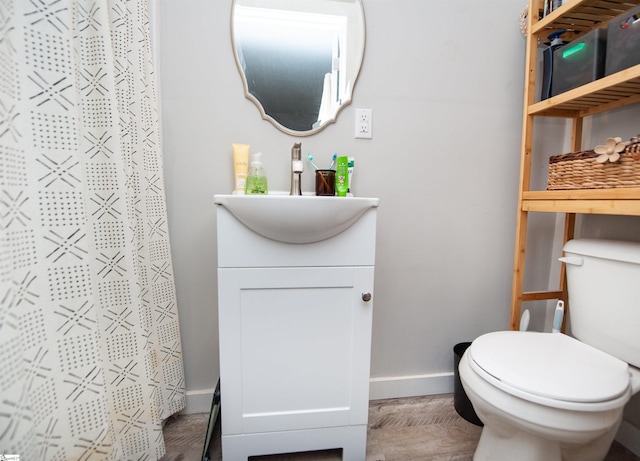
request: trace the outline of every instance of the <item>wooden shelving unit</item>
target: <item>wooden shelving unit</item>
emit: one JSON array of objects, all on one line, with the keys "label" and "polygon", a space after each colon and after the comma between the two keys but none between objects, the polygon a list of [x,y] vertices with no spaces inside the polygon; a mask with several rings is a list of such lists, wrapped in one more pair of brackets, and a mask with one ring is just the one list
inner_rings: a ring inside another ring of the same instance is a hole
[{"label": "wooden shelving unit", "polygon": [[530,0],[528,15],[528,31],[526,49],[526,70],[521,156],[520,183],[512,291],[511,319],[510,326],[513,331],[519,328],[522,302],[566,298],[565,274],[563,266],[557,291],[523,292],[524,267],[525,263],[528,212],[549,212],[565,214],[564,240],[573,239],[576,213],[640,216],[640,188],[599,189],[555,191],[538,191],[530,189],[533,135],[536,117],[564,117],[572,120],[571,151],[581,151],[583,119],[589,116],[640,102],[640,64],[540,102],[536,102],[536,84],[538,56],[538,43],[545,40],[548,35],[559,29],[570,30],[562,37],[576,38],[595,28],[605,26],[609,20],[640,4],[640,0],[571,0],[539,21],[538,17],[542,7],[542,0]]}]

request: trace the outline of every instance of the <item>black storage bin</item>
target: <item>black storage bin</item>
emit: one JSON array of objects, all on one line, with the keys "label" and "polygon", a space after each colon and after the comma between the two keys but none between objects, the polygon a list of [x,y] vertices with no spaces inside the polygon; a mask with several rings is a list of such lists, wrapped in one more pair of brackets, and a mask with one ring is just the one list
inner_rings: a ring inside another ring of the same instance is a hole
[{"label": "black storage bin", "polygon": [[459,362],[467,348],[471,345],[471,342],[457,343],[453,348],[454,356],[454,408],[459,415],[467,421],[479,426],[483,426],[482,422],[478,417],[470,401],[463,388],[459,375]]},{"label": "black storage bin", "polygon": [[607,29],[595,29],[580,38],[569,43],[554,52],[553,57],[553,73],[551,94],[554,96],[604,77],[605,67],[605,58],[607,39]]},{"label": "black storage bin", "polygon": [[608,24],[608,35],[606,49],[606,56],[605,75],[609,75],[630,67],[640,64],[640,5],[611,20]]}]

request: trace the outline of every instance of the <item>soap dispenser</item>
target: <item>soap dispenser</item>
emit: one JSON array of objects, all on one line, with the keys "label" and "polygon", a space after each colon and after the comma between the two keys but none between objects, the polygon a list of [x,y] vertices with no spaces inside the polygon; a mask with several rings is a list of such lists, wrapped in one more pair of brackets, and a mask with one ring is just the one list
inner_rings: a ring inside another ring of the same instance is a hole
[{"label": "soap dispenser", "polygon": [[253,155],[248,174],[246,178],[245,187],[245,195],[268,194],[268,186],[267,179],[262,162],[262,153],[259,152]]}]

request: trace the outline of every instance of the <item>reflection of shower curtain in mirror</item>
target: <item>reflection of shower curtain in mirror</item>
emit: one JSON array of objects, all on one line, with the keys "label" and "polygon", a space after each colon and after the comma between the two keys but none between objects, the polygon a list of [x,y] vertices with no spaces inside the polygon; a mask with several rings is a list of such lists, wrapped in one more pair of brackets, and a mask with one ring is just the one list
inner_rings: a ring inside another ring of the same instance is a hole
[{"label": "reflection of shower curtain in mirror", "polygon": [[165,453],[160,421],[184,407],[184,375],[167,223],[155,88],[152,70],[146,0],[2,0],[0,8],[0,453],[19,454],[23,460],[157,460]]},{"label": "reflection of shower curtain in mirror", "polygon": [[316,128],[328,120],[333,116],[334,112],[332,97],[333,93],[332,77],[331,73],[325,74],[322,94],[318,116],[318,121],[314,124],[313,128]]}]

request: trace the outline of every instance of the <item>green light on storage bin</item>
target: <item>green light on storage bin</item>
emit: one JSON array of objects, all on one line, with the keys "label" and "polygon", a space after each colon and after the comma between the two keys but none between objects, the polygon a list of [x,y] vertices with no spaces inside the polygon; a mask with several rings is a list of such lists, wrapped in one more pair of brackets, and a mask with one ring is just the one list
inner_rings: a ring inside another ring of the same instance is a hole
[{"label": "green light on storage bin", "polygon": [[577,53],[585,48],[585,43],[580,43],[573,46],[564,48],[562,54],[563,59],[573,55]]}]

